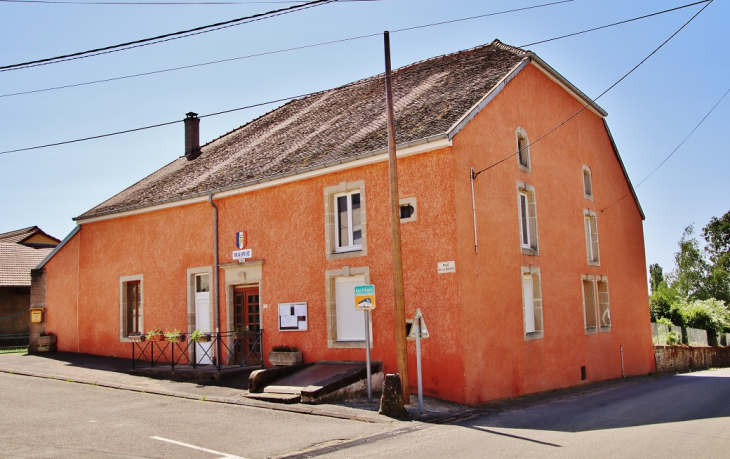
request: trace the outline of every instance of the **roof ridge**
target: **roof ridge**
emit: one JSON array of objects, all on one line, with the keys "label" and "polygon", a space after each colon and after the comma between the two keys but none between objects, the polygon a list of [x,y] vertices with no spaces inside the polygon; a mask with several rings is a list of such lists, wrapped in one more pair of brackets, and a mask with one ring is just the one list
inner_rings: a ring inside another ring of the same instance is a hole
[{"label": "roof ridge", "polygon": [[23,228],[3,233],[0,233],[0,239],[13,235],[14,236],[15,235],[24,234],[32,231],[35,229],[40,229],[36,226],[31,226],[29,227]]},{"label": "roof ridge", "polygon": [[[274,112],[296,101],[302,100],[328,92],[335,91],[364,83],[370,80],[383,79],[385,71],[376,74],[340,85],[335,87],[317,91],[301,96],[292,98],[282,105],[278,106],[243,124],[207,142],[201,146],[201,149],[231,134],[244,128]],[[438,60],[468,52],[493,46],[497,47],[503,50],[511,52],[517,55],[525,54],[527,51],[520,48],[505,44],[499,40],[495,38],[492,42],[461,50],[424,59],[407,64],[397,68],[392,71],[395,74],[402,72],[408,68],[428,62]]]}]

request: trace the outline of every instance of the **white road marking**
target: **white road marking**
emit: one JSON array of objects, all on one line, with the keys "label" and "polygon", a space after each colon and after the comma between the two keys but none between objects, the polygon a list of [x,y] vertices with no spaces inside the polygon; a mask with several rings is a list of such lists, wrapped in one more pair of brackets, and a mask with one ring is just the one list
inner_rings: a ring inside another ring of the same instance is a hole
[{"label": "white road marking", "polygon": [[247,459],[241,457],[209,449],[185,443],[173,440],[155,436],[149,438],[157,440],[166,442],[177,445],[213,454],[221,456],[219,459]]}]

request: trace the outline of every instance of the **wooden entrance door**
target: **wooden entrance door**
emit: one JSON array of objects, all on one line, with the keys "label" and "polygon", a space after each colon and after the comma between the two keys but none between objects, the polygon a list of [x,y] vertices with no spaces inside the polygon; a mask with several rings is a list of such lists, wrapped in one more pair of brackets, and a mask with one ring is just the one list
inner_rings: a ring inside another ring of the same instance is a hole
[{"label": "wooden entrance door", "polygon": [[[261,329],[260,316],[259,290],[258,287],[249,287],[245,288],[234,288],[234,326],[238,329],[242,329],[258,333]],[[241,340],[236,343],[234,351],[237,359],[242,359],[247,355],[256,339],[256,334],[253,337]],[[253,351],[261,355],[260,342]],[[255,358],[249,360],[256,360]]]}]

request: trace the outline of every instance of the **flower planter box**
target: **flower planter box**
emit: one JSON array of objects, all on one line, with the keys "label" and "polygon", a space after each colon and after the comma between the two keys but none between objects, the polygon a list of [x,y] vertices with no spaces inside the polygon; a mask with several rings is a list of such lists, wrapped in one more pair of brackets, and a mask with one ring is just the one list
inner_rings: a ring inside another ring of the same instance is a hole
[{"label": "flower planter box", "polygon": [[56,336],[53,334],[49,334],[47,335],[43,335],[39,336],[38,341],[38,346],[51,346],[56,344],[57,340]]},{"label": "flower planter box", "polygon": [[144,342],[146,338],[146,336],[141,334],[129,334],[127,338],[132,342]]},{"label": "flower planter box", "polygon": [[272,366],[285,366],[297,364],[302,362],[302,351],[290,352],[280,352],[270,351],[268,355],[269,360]]},{"label": "flower planter box", "polygon": [[148,341],[165,341],[165,339],[164,335],[155,335],[148,338]]}]

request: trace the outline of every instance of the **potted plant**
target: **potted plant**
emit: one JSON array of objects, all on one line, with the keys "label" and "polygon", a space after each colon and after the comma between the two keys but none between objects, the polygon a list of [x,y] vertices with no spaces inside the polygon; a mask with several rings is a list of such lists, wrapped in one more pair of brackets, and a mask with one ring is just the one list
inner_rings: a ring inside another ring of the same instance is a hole
[{"label": "potted plant", "polygon": [[184,342],[185,340],[185,335],[175,328],[173,331],[167,331],[163,334],[167,340],[171,342]]},{"label": "potted plant", "polygon": [[209,332],[205,332],[199,329],[195,329],[189,336],[190,340],[198,343],[211,341],[211,335]]},{"label": "potted plant", "polygon": [[38,346],[50,346],[55,345],[57,340],[55,335],[52,333],[48,333],[45,332],[41,333],[38,339]]},{"label": "potted plant", "polygon": [[132,342],[144,342],[146,337],[143,333],[139,332],[134,332],[136,333],[132,333],[128,334],[127,338]]},{"label": "potted plant", "polygon": [[240,340],[248,338],[252,336],[253,332],[246,328],[242,327],[236,327],[235,331],[234,329],[234,334],[235,338]]},{"label": "potted plant", "polygon": [[152,329],[147,333],[146,338],[149,341],[163,341],[165,340],[165,336],[162,330],[160,329]]},{"label": "potted plant", "polygon": [[272,366],[284,366],[297,364],[302,362],[302,352],[295,347],[291,347],[287,345],[276,345],[278,346],[273,346],[272,351],[269,352],[268,357]]}]

